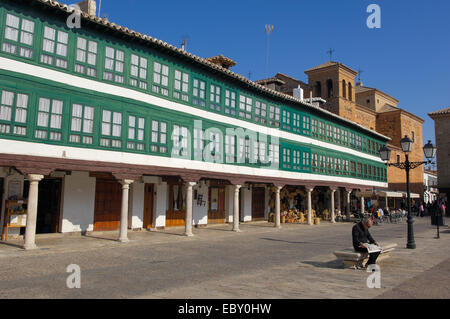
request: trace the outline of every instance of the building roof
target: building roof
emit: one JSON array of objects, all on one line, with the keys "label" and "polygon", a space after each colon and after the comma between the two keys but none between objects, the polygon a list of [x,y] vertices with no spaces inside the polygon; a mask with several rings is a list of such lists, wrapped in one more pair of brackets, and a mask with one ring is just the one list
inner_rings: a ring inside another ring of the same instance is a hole
[{"label": "building roof", "polygon": [[235,61],[220,54],[215,56],[214,57],[206,58],[206,60],[212,62],[225,68],[228,69],[236,65],[237,64]]},{"label": "building roof", "polygon": [[[169,44],[163,41],[116,24],[105,18],[96,17],[85,12],[81,12],[81,18],[89,21],[95,24],[100,25],[122,34],[136,38],[161,49],[167,50],[180,57],[186,58],[214,71],[218,71],[231,78],[238,81],[247,86],[272,96],[308,107],[311,109],[334,118],[340,121],[359,128],[361,130],[377,136],[388,141],[390,138],[367,128],[355,122],[346,119],[312,104],[306,102],[295,98],[286,94],[267,88],[225,68],[212,62],[207,59],[199,57],[182,49]],[[36,3],[41,3],[60,10],[68,15],[73,13],[74,9],[70,6],[54,0],[27,0],[25,1]]]},{"label": "building roof", "polygon": [[280,85],[287,83],[282,80],[278,78],[274,77],[271,78],[264,79],[253,81],[256,83],[263,85],[272,83],[276,83]]},{"label": "building roof", "polygon": [[450,114],[450,107],[446,108],[436,111],[435,111],[427,114],[431,117],[435,116],[446,115]]},{"label": "building roof", "polygon": [[356,94],[370,91],[374,91],[383,95],[391,99],[396,101],[397,103],[400,101],[390,95],[384,92],[379,90],[379,89],[368,87],[360,85],[355,87],[356,91]]},{"label": "building roof", "polygon": [[355,74],[356,76],[358,73],[358,72],[343,64],[339,62],[333,61],[329,61],[327,62],[309,69],[304,72],[307,73],[325,68],[333,66],[338,66],[342,67]]}]

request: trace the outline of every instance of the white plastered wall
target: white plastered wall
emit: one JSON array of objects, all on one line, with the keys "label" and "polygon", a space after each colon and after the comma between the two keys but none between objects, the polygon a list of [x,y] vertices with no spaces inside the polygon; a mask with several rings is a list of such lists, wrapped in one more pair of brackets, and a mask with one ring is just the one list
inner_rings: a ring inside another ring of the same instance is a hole
[{"label": "white plastered wall", "polygon": [[136,180],[132,185],[130,195],[129,223],[129,228],[134,229],[143,229],[144,211],[144,206],[145,198],[144,200],[145,192],[145,183],[142,182],[142,180]]},{"label": "white plastered wall", "polygon": [[252,220],[252,188],[247,186],[243,186],[241,189],[242,195],[242,201],[241,208],[243,209],[242,214],[242,220],[240,221],[247,222]]},{"label": "white plastered wall", "polygon": [[63,203],[62,214],[61,233],[93,231],[94,225],[95,194],[96,178],[90,177],[88,172],[78,172],[74,171],[69,175],[65,175],[63,183]]},{"label": "white plastered wall", "polygon": [[[0,225],[3,225],[0,228],[0,236],[3,232],[4,215],[5,207],[5,200],[14,195],[17,195],[19,199],[22,199],[23,194],[23,190],[24,176],[14,170],[10,170],[6,167],[0,169],[0,177],[4,177],[4,191],[3,195],[1,199],[1,216]],[[20,228],[11,228],[8,232],[8,236],[15,237],[20,233]]]},{"label": "white plastered wall", "polygon": [[197,199],[193,198],[193,225],[207,225],[208,221],[208,205],[209,197],[208,199],[209,192],[208,190],[209,186],[209,182],[200,181],[197,185],[193,187],[193,193],[197,192],[197,196],[202,195],[202,204]]},{"label": "white plastered wall", "polygon": [[226,220],[229,224],[233,222],[234,210],[234,192],[235,186],[233,185],[228,185],[226,186],[225,195],[225,209],[227,213],[226,216]]}]

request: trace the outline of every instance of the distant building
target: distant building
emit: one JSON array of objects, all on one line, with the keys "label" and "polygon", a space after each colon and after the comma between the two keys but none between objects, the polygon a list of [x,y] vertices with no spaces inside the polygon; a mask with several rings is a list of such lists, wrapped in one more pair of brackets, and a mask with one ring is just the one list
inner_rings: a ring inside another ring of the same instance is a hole
[{"label": "distant building", "polygon": [[[355,78],[358,72],[339,62],[330,61],[305,71],[308,78],[308,84],[280,73],[275,75],[272,81],[264,80],[256,82],[267,86],[272,85],[275,90],[290,95],[294,95],[294,90],[300,87],[303,91],[303,99],[321,99],[320,107],[347,119],[355,122],[366,128],[391,138],[388,147],[392,150],[391,161],[404,161],[404,155],[400,147],[400,140],[407,134],[414,142],[413,149],[409,156],[410,161],[423,161],[423,153],[422,126],[425,120],[403,109],[398,107],[399,100],[377,89],[364,86],[360,79],[355,85]],[[388,174],[389,189],[393,191],[406,191],[406,176],[404,171],[394,167],[388,167]],[[411,187],[411,192],[423,196],[423,166],[410,171]],[[349,143],[362,144],[363,148],[373,149],[375,146],[363,139],[356,138]]]},{"label": "distant building", "polygon": [[432,203],[439,198],[438,182],[437,177],[437,172],[435,171],[425,170],[424,173],[424,202],[427,203]]},{"label": "distant building", "polygon": [[450,107],[427,114],[435,121],[435,130],[437,153],[437,166],[438,186],[440,194],[446,194],[447,198],[449,198],[450,190],[450,163],[449,159],[450,149]]}]

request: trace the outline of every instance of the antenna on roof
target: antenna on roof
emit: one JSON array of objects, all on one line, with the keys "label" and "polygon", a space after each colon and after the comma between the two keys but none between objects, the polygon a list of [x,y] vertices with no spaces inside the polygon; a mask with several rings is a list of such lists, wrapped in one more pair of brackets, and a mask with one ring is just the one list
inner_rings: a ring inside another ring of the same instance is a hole
[{"label": "antenna on roof", "polygon": [[335,49],[334,51],[331,47],[327,52],[330,56],[330,61],[332,61],[332,56],[335,51]]},{"label": "antenna on roof", "polygon": [[251,80],[252,73],[250,70],[248,73],[248,79]]},{"label": "antenna on roof", "polygon": [[98,17],[101,17],[100,12],[101,14],[101,8],[102,0],[99,0],[99,6],[98,13]]},{"label": "antenna on roof", "polygon": [[266,59],[265,74],[265,78],[268,78],[268,73],[269,55],[270,36],[272,34],[274,30],[274,26],[270,24],[266,24],[265,26],[266,42]]},{"label": "antenna on roof", "polygon": [[358,77],[357,86],[361,86],[363,85],[361,79],[361,75],[364,71],[360,69],[358,69]]},{"label": "antenna on roof", "polygon": [[188,36],[184,36],[183,38],[183,42],[181,44],[181,49],[184,50],[185,50],[186,46],[187,46],[189,37]]}]

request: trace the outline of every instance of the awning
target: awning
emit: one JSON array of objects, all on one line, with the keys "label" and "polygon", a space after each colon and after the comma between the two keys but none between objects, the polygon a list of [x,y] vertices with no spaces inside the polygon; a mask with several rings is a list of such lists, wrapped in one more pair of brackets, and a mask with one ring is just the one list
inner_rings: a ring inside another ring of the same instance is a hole
[{"label": "awning", "polygon": [[[407,193],[402,191],[396,191],[398,192],[392,191],[387,191],[375,190],[375,193],[374,191],[370,191],[358,192],[355,196],[360,197],[362,196],[366,198],[370,198],[375,195],[376,197],[401,198],[407,198]],[[415,193],[410,193],[410,197],[413,198],[420,198],[420,195]]]}]

